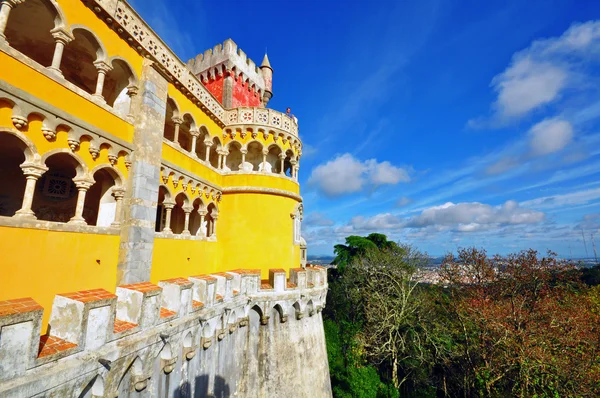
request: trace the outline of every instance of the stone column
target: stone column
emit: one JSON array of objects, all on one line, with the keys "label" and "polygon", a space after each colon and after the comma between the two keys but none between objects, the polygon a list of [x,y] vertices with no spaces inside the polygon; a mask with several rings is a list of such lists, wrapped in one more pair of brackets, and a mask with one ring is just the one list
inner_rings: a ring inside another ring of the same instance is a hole
[{"label": "stone column", "polygon": [[227,167],[226,161],[228,156],[229,152],[228,150],[223,150],[222,154],[223,158],[222,163],[222,169],[226,167]]},{"label": "stone column", "polygon": [[217,150],[217,154],[219,155],[218,162],[218,169],[222,169],[223,161],[223,154],[222,150]]},{"label": "stone column", "polygon": [[206,237],[206,232],[204,228],[203,229],[204,224],[207,213],[207,211],[203,210],[198,210],[198,213],[200,217],[200,226],[196,235],[196,236],[205,237]]},{"label": "stone column", "polygon": [[117,285],[149,281],[150,277],[155,233],[156,212],[160,180],[160,173],[168,84],[166,80],[149,59],[144,59],[139,84],[139,95],[132,96],[131,111],[133,118],[133,150],[130,160],[131,164],[125,190],[121,223],[120,245],[117,276]]},{"label": "stone column", "polygon": [[298,178],[299,174],[299,168],[300,168],[299,164],[297,164],[295,170],[294,175],[294,179],[297,181],[299,177]]},{"label": "stone column", "polygon": [[86,224],[83,214],[84,207],[86,194],[89,189],[95,182],[82,178],[75,178],[73,181],[78,190],[78,193],[75,214],[70,220],[69,223],[74,224]]},{"label": "stone column", "polygon": [[179,140],[178,142],[179,134],[179,130],[180,126],[183,122],[183,120],[181,117],[177,116],[173,116],[171,120],[173,121],[174,125],[174,144],[175,142],[178,146],[179,144]]},{"label": "stone column", "polygon": [[291,177],[295,179],[295,171],[296,173],[295,167],[297,163],[297,160],[295,159],[291,159],[290,162],[292,166],[291,167],[291,172],[290,170],[291,176]]},{"label": "stone column", "polygon": [[113,227],[119,227],[121,222],[121,215],[123,198],[125,194],[125,190],[122,188],[113,188],[112,195],[116,201],[115,216],[113,223],[110,225]]},{"label": "stone column", "polygon": [[175,204],[176,203],[172,203],[166,202],[168,203],[163,203],[163,206],[166,211],[165,222],[164,228],[163,228],[162,232],[171,233],[172,229],[170,228],[171,218],[172,209],[174,208]]},{"label": "stone column", "polygon": [[54,52],[51,66],[48,66],[47,68],[62,77],[63,76],[62,72],[60,68],[61,64],[64,47],[74,39],[71,33],[61,27],[50,30],[55,41],[55,48]]},{"label": "stone column", "polygon": [[190,130],[190,133],[192,137],[191,153],[195,155],[196,155],[196,150],[197,140],[200,134],[199,130]]},{"label": "stone column", "polygon": [[188,206],[184,206],[183,209],[185,214],[184,227],[184,228],[181,234],[183,235],[190,236],[189,225],[190,215],[193,208]]},{"label": "stone column", "polygon": [[133,110],[134,98],[137,96],[138,92],[138,87],[134,85],[131,85],[127,87],[127,95],[129,96],[130,100],[130,104],[129,111],[127,117],[129,120],[133,122],[134,118],[134,108]]},{"label": "stone column", "polygon": [[22,164],[21,167],[26,178],[26,185],[21,209],[16,212],[15,217],[37,219],[34,213],[31,209],[37,181],[48,169],[47,167],[41,165],[27,164]]},{"label": "stone column", "polygon": [[100,60],[96,60],[94,64],[98,72],[95,94],[94,92],[93,97],[104,103],[106,102],[103,96],[103,92],[105,77],[108,72],[112,70],[112,67],[104,61]]},{"label": "stone column", "polygon": [[279,154],[280,164],[280,170],[279,174],[284,175],[284,168],[285,160],[286,156],[285,153],[281,153]]},{"label": "stone column", "polygon": [[[242,156],[241,165],[242,167],[244,164],[246,159],[246,155],[248,151],[246,148],[242,148],[241,151]],[[241,167],[240,168],[241,170]]]},{"label": "stone column", "polygon": [[7,25],[9,16],[11,9],[23,3],[26,0],[2,0],[0,7],[0,43],[6,43],[6,37],[4,33]]},{"label": "stone column", "polygon": [[212,215],[213,222],[212,222],[211,226],[210,237],[212,238],[216,238],[216,234],[217,224],[218,215],[214,214],[216,215]]},{"label": "stone column", "polygon": [[[262,154],[263,154],[262,161],[261,166],[262,164],[262,172],[266,172],[266,162],[267,154],[270,152],[267,150],[263,149]],[[260,167],[259,168],[260,170]]]},{"label": "stone column", "polygon": [[206,148],[205,160],[208,164],[210,160],[210,149],[213,144],[212,140],[210,140],[208,135],[207,134],[207,139],[205,139],[204,143],[206,147]]}]

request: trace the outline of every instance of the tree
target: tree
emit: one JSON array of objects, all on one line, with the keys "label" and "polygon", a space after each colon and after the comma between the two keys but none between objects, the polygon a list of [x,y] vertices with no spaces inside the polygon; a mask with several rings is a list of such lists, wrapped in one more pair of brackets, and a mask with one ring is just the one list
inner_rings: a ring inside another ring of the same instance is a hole
[{"label": "tree", "polygon": [[539,258],[536,251],[530,250],[502,257],[488,257],[485,250],[459,249],[457,257],[448,256],[442,264],[442,277],[449,286],[452,298],[448,303],[459,327],[454,330],[457,341],[461,342],[471,393],[488,396],[597,396],[600,392],[600,345],[599,332],[600,320],[592,302],[581,285],[573,265],[557,259],[555,254],[549,252],[546,257]]}]

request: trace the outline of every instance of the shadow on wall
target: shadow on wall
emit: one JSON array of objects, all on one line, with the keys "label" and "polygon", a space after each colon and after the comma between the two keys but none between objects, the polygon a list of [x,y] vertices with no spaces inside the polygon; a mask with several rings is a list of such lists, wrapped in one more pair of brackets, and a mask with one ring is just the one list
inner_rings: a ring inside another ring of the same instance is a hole
[{"label": "shadow on wall", "polygon": [[196,377],[193,396],[192,394],[191,385],[187,380],[177,389],[174,396],[178,398],[188,397],[201,398],[228,398],[232,396],[230,389],[224,378],[219,376],[215,376],[213,392],[209,394],[209,375],[203,375]]}]

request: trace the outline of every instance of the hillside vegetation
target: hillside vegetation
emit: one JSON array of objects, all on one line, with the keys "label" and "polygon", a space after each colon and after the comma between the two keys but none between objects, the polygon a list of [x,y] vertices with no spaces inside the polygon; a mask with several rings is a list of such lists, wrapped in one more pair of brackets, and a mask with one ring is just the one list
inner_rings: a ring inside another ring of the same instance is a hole
[{"label": "hillside vegetation", "polygon": [[389,241],[382,234],[372,234],[366,237],[349,236],[345,245],[335,245],[335,269],[329,270],[330,289],[324,316],[332,385],[335,397],[508,397],[600,397],[600,286],[591,286],[600,280],[600,266],[582,273],[571,263],[560,260],[551,251],[542,257],[533,249],[505,256],[488,256],[485,250],[473,248],[459,249],[457,256],[447,255],[440,269],[441,284],[433,285],[418,283],[418,270],[429,262],[427,256],[413,247]]}]

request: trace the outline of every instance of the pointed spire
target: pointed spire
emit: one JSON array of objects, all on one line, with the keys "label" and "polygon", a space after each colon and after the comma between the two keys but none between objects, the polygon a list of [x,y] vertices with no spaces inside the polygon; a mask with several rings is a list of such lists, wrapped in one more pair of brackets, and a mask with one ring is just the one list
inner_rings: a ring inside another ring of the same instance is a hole
[{"label": "pointed spire", "polygon": [[267,67],[271,69],[273,69],[272,68],[269,61],[268,56],[265,52],[265,55],[262,62],[261,67]]}]

